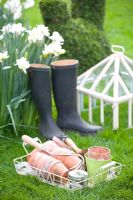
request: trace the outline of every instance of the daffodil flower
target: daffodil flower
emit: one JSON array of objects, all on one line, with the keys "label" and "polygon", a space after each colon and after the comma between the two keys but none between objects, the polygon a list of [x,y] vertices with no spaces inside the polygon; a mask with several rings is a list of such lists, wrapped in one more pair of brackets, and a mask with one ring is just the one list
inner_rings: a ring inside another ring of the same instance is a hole
[{"label": "daffodil flower", "polygon": [[25,57],[21,57],[23,58],[17,59],[16,64],[20,70],[21,70],[26,74],[27,73],[26,68],[27,70],[30,66],[30,65],[26,58]]},{"label": "daffodil flower", "polygon": [[45,36],[48,37],[50,35],[48,27],[47,27],[43,25],[37,25],[37,26],[32,29],[33,30],[28,31],[29,36],[28,37],[28,41],[31,43],[42,42],[43,41]]},{"label": "daffodil flower", "polygon": [[8,52],[6,51],[2,53],[0,51],[0,63],[3,63],[1,62],[9,57],[8,55]]}]

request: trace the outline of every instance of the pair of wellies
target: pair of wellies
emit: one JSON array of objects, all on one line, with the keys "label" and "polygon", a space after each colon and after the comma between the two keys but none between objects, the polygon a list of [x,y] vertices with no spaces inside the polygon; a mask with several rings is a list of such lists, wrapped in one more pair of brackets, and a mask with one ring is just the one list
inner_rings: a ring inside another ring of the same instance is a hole
[{"label": "pair of wellies", "polygon": [[[54,135],[55,136],[63,140],[67,137],[61,129],[78,131],[82,135],[92,135],[97,132],[102,130],[102,127],[88,124],[88,123],[81,119],[77,111],[77,93],[76,89],[77,83],[77,74],[78,60],[72,60],[66,59],[68,60],[63,60],[55,61],[51,63],[51,68],[47,66],[40,64],[32,64],[29,70],[29,79],[32,97],[40,116],[40,123],[39,127],[41,134],[48,139],[52,139]],[[51,87],[53,90],[53,94],[58,115],[57,118],[57,124],[53,121],[52,116],[52,108]]]}]

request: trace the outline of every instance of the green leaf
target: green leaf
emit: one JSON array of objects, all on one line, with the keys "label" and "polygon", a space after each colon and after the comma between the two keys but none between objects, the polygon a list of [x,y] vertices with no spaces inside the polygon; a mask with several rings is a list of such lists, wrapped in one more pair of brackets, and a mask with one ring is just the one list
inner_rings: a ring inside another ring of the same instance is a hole
[{"label": "green leaf", "polygon": [[13,126],[16,136],[18,136],[17,130],[16,127],[15,122],[12,111],[10,105],[7,105],[7,108],[12,122]]}]

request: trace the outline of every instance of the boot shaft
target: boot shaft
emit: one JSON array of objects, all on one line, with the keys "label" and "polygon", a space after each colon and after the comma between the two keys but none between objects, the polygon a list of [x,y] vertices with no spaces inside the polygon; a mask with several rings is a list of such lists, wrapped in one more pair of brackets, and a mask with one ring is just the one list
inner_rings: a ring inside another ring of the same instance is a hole
[{"label": "boot shaft", "polygon": [[71,113],[73,109],[74,113],[77,109],[77,93],[76,89],[77,83],[77,73],[78,61],[76,60],[59,60],[61,61],[56,61],[52,63],[52,76],[53,92],[58,114],[61,114],[62,111],[63,113],[65,108],[65,114],[66,112],[70,113],[71,110]]},{"label": "boot shaft", "polygon": [[48,115],[51,115],[51,104],[52,106],[51,97],[51,78],[50,69],[48,66],[42,65],[32,64],[28,71],[29,77],[29,86],[30,84],[32,98],[38,110],[41,117],[41,119],[43,119],[47,118]]}]

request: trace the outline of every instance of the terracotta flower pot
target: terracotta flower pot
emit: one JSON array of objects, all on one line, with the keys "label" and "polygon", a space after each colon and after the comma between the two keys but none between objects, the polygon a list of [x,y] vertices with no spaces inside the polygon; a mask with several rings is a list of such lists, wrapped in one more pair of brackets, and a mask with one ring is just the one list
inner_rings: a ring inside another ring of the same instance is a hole
[{"label": "terracotta flower pot", "polygon": [[108,148],[100,146],[96,146],[88,148],[88,158],[91,158],[97,160],[109,160],[111,158],[110,151]]},{"label": "terracotta flower pot", "polygon": [[[36,149],[32,151],[30,155],[28,155],[27,159],[29,164],[33,167],[43,170],[47,171],[54,174],[64,177],[67,177],[68,173],[69,170],[67,168],[61,161],[57,160],[54,158],[50,156],[45,154],[44,152],[40,152],[40,151]],[[46,172],[43,173],[43,174],[45,178],[48,178],[49,174]],[[55,179],[56,179],[56,177],[52,177]]]}]

